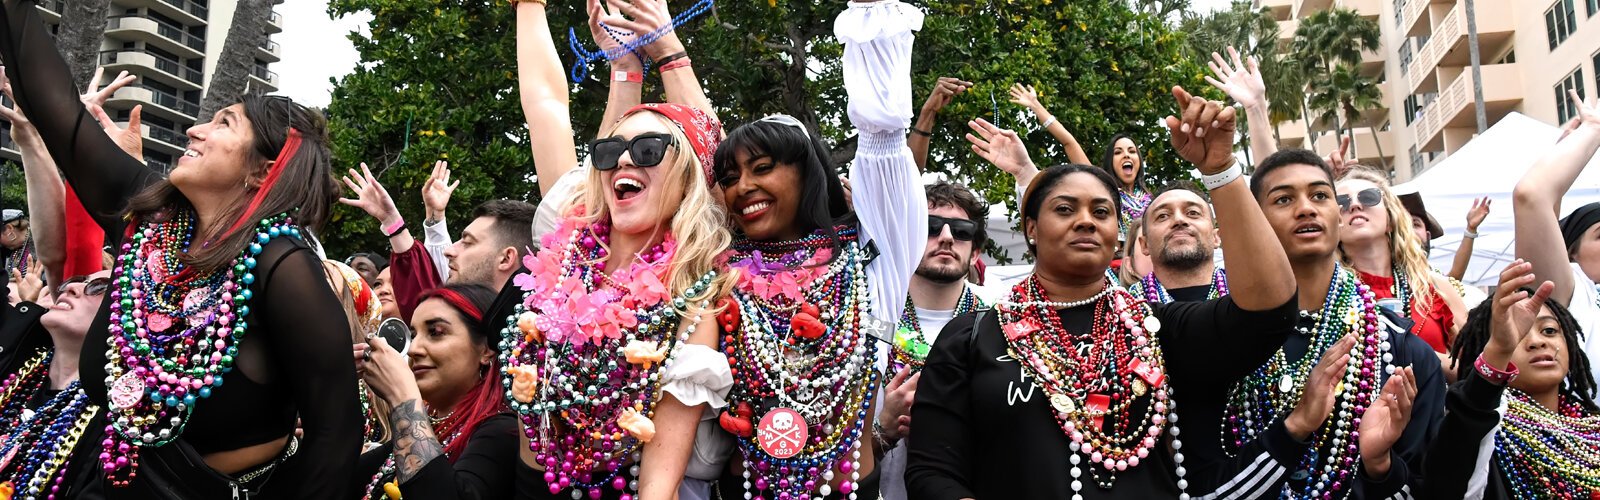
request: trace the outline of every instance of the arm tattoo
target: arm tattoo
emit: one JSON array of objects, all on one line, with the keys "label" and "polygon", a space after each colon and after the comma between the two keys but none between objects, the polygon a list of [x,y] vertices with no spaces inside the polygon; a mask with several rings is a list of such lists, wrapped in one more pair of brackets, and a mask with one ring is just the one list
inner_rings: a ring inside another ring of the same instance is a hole
[{"label": "arm tattoo", "polygon": [[398,468],[398,482],[405,483],[415,476],[425,465],[443,454],[443,448],[434,433],[419,400],[412,399],[395,406],[390,415],[395,436],[393,452]]}]

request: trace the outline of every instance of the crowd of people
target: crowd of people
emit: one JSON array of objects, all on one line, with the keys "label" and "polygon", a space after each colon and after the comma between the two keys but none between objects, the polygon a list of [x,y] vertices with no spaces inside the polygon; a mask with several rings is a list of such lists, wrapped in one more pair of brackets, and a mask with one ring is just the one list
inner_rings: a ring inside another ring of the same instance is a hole
[{"label": "crowd of people", "polygon": [[[587,3],[591,35],[611,59],[609,97],[598,134],[578,156],[565,75],[541,0],[513,0],[505,19],[516,29],[516,75],[539,187],[538,204],[499,199],[476,206],[458,234],[446,226],[454,172],[440,161],[425,182],[421,245],[381,181],[364,165],[336,173],[322,116],[283,97],[248,96],[188,130],[188,148],[168,176],[142,163],[139,136],[109,119],[100,105],[132,76],[78,92],[31,0],[0,3],[0,88],[16,106],[0,108],[24,161],[28,207],[4,209],[0,245],[12,298],[0,314],[0,499],[111,498],[194,499],[697,499],[1600,498],[1600,415],[1590,361],[1600,323],[1600,202],[1561,215],[1561,198],[1600,146],[1600,105],[1572,96],[1579,115],[1514,190],[1516,256],[1489,293],[1459,283],[1465,259],[1447,273],[1430,268],[1426,255],[1442,231],[1417,196],[1397,196],[1384,174],[1341,157],[1275,147],[1259,67],[1236,52],[1214,55],[1209,80],[1231,104],[1172,87],[1173,113],[1161,119],[1177,156],[1200,172],[1200,182],[1150,188],[1142,146],[1129,135],[1088,139],[1108,146],[1097,165],[1031,85],[1016,84],[1010,94],[1066,152],[1069,162],[1040,169],[1018,133],[975,117],[965,137],[978,157],[1014,177],[1032,272],[1001,297],[979,297],[988,208],[982,196],[957,182],[922,182],[939,113],[974,84],[941,77],[915,116],[909,62],[923,12],[897,0],[852,2],[835,22],[858,151],[844,178],[819,133],[789,115],[771,115],[725,130],[693,64],[663,0]],[[376,220],[390,247],[330,260],[318,239],[334,202],[356,207]],[[1234,155],[1239,113],[1249,118],[1253,166]],[[645,78],[659,77],[666,102],[642,103]],[[1491,205],[1484,199],[1468,215],[1467,246]]]}]

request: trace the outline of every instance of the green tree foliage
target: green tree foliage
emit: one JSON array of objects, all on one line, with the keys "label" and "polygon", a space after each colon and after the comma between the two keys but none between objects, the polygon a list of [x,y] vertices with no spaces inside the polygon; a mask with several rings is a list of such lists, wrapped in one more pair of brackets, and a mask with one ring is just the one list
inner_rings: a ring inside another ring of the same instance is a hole
[{"label": "green tree foliage", "polygon": [[1311,15],[1301,22],[1291,48],[1291,58],[1304,75],[1308,86],[1307,104],[1320,122],[1333,121],[1337,132],[1342,135],[1354,128],[1350,121],[1381,100],[1381,91],[1373,78],[1360,74],[1356,69],[1361,62],[1363,52],[1378,50],[1380,30],[1375,20],[1365,18],[1353,10],[1342,8],[1332,8]]},{"label": "green tree foliage", "polygon": [[[1037,164],[1049,165],[1066,161],[1063,151],[1025,110],[1007,102],[1005,89],[1017,81],[1038,86],[1048,106],[1097,159],[1114,133],[1131,132],[1145,153],[1153,182],[1186,176],[1191,167],[1172,154],[1160,119],[1174,110],[1169,90],[1172,85],[1209,92],[1202,78],[1204,65],[1190,58],[1183,39],[1162,17],[1120,1],[1010,0],[929,0],[914,2],[928,13],[914,56],[915,105],[922,103],[938,76],[955,76],[978,84],[943,111],[928,170],[969,183],[992,201],[1015,202],[1010,177],[982,162],[963,140],[968,119],[983,117],[1026,133]],[[370,36],[351,35],[363,60],[352,74],[339,80],[330,111],[339,165],[347,168],[363,160],[372,165],[409,221],[421,220],[418,190],[433,160],[447,155],[462,185],[451,205],[457,219],[474,204],[493,197],[534,201],[532,170],[515,91],[512,11],[500,0],[331,0],[330,14],[371,11]],[[847,5],[841,0],[726,1],[678,30],[721,117],[729,129],[773,112],[793,115],[826,138],[841,169],[854,155],[854,133],[847,117],[840,63],[842,48],[832,35],[833,20]],[[608,88],[604,63],[595,63],[584,80],[572,85],[572,123],[581,143],[596,135]],[[593,50],[582,2],[551,2],[548,15],[564,61],[570,69],[577,59],[565,41],[571,27],[586,48]],[[358,211],[341,208],[335,215],[335,253],[384,245],[373,220]],[[646,101],[660,100],[660,86],[647,77]],[[674,12],[690,9],[692,1],[674,1]]]},{"label": "green tree foliage", "polygon": [[[1247,56],[1253,56],[1259,60],[1269,103],[1269,114],[1274,123],[1274,140],[1277,141],[1277,123],[1300,118],[1305,82],[1295,63],[1288,57],[1287,48],[1279,44],[1280,28],[1268,7],[1254,8],[1252,2],[1235,0],[1228,8],[1203,15],[1186,17],[1180,24],[1180,30],[1188,35],[1191,57],[1201,61],[1208,60],[1213,52],[1225,55],[1227,47],[1235,47]],[[1246,135],[1240,146],[1247,149],[1249,139],[1246,127],[1240,126],[1241,133]]]}]

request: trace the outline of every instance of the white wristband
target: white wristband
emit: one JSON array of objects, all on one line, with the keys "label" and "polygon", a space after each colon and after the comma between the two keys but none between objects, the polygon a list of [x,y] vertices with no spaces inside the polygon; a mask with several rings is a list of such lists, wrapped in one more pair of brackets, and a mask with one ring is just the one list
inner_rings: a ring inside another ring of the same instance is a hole
[{"label": "white wristband", "polygon": [[1479,237],[1479,233],[1475,231],[1471,230],[1466,230],[1463,234],[1464,238],[1470,238],[1475,239]]},{"label": "white wristband", "polygon": [[1207,190],[1214,190],[1226,185],[1238,179],[1242,176],[1242,170],[1238,161],[1235,161],[1229,168],[1217,174],[1211,175],[1203,175],[1201,180]]},{"label": "white wristband", "polygon": [[1057,119],[1055,116],[1051,116],[1048,120],[1044,121],[1041,125],[1041,129],[1048,129],[1051,125],[1055,123]]}]

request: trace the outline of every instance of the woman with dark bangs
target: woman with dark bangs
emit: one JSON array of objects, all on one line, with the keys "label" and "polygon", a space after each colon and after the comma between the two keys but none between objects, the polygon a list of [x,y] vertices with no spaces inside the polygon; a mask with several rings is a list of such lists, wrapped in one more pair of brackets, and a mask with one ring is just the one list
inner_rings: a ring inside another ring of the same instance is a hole
[{"label": "woman with dark bangs", "polygon": [[358,477],[363,487],[361,498],[403,498],[434,499],[470,498],[499,499],[512,497],[517,449],[517,424],[504,403],[499,382],[500,370],[495,339],[498,328],[486,316],[497,293],[479,285],[449,285],[424,293],[412,318],[413,342],[403,355],[380,338],[356,346],[356,364],[366,384],[393,408],[389,414],[392,435],[389,442],[362,455]]},{"label": "woman with dark bangs", "polygon": [[923,13],[915,7],[893,0],[851,3],[836,21],[835,32],[844,44],[844,83],[850,96],[849,117],[859,131],[857,155],[850,172],[855,212],[851,211],[826,147],[800,121],[785,115],[769,116],[734,130],[718,149],[713,165],[722,200],[733,220],[736,239],[726,261],[738,284],[719,319],[735,378],[728,409],[719,419],[723,428],[736,436],[741,455],[720,483],[722,498],[874,498],[878,497],[876,457],[893,444],[878,439],[877,424],[869,419],[881,379],[880,360],[902,309],[909,283],[927,240],[927,206],[918,171],[905,137],[911,118],[910,58],[915,29],[920,29]]},{"label": "woman with dark bangs", "polygon": [[[122,152],[80,104],[72,78],[31,0],[7,0],[0,9],[0,49],[20,107],[28,110],[49,152],[106,235],[116,257],[113,284],[83,344],[80,367],[82,388],[93,403],[105,407],[109,423],[99,456],[108,498],[346,498],[362,434],[354,370],[342,349],[349,325],[303,232],[321,227],[335,194],[325,124],[321,115],[282,97],[246,97],[187,131],[191,143],[168,177]],[[303,438],[295,438],[297,417],[302,422]]]}]

